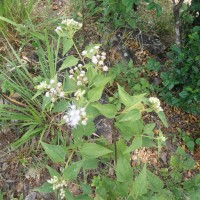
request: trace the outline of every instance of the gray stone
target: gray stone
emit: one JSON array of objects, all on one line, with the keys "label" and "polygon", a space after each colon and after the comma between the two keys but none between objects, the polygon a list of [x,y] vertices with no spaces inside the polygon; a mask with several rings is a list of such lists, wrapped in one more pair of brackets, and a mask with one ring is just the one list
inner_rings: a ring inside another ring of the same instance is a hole
[{"label": "gray stone", "polygon": [[96,117],[94,121],[96,126],[96,134],[100,136],[102,135],[103,136],[107,139],[109,143],[112,143],[114,132],[115,134],[114,121],[113,119],[109,119],[101,115],[97,117]]},{"label": "gray stone", "polygon": [[35,200],[36,198],[36,192],[32,192],[26,196],[25,199],[26,200]]},{"label": "gray stone", "polygon": [[160,53],[166,48],[162,42],[160,40],[159,36],[155,35],[149,35],[145,33],[141,33],[141,45],[143,45],[143,48],[147,50],[152,54],[156,55]]}]

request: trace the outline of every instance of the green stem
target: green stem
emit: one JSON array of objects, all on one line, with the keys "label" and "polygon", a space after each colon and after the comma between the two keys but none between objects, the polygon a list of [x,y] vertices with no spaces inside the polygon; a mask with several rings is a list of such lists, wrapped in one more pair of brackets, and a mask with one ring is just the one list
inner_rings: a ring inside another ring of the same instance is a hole
[{"label": "green stem", "polygon": [[[58,56],[60,45],[61,37],[59,35],[58,39],[56,51],[55,60],[55,70],[57,65]],[[56,73],[56,70],[55,71]]]},{"label": "green stem", "polygon": [[66,163],[65,168],[66,169],[68,167],[69,163],[70,162],[75,151],[73,150],[70,155]]},{"label": "green stem", "polygon": [[73,39],[72,39],[74,47],[75,47],[76,51],[78,54],[80,59],[84,64],[85,66],[85,64],[84,60],[79,51]]}]

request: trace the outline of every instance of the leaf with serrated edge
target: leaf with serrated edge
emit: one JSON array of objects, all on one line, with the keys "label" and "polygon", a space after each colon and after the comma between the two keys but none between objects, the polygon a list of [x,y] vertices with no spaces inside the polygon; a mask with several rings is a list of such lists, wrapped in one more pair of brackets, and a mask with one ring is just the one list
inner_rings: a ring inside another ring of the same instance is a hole
[{"label": "leaf with serrated edge", "polygon": [[112,153],[112,151],[102,146],[98,145],[94,143],[85,143],[80,151],[81,151],[82,156],[86,159],[91,159],[100,157],[110,153]]}]

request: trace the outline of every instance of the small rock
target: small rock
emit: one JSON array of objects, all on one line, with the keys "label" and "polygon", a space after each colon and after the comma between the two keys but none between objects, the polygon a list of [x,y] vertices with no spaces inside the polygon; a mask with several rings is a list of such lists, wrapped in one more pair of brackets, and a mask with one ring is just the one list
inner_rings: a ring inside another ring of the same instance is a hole
[{"label": "small rock", "polygon": [[16,187],[16,191],[20,193],[21,192],[22,192],[24,186],[23,182],[19,182]]},{"label": "small rock", "polygon": [[164,151],[162,154],[161,152],[161,158],[164,163],[167,164],[167,155]]},{"label": "small rock", "polygon": [[39,172],[39,171],[36,170],[38,169],[30,168],[29,169],[25,176],[27,179],[31,178],[35,179]]},{"label": "small rock", "polygon": [[35,200],[36,198],[36,192],[32,192],[26,196],[25,199],[26,200]]},{"label": "small rock", "polygon": [[7,163],[3,163],[2,167],[2,171],[5,171],[7,169],[8,165]]},{"label": "small rock", "polygon": [[97,117],[96,117],[94,121],[96,126],[96,134],[100,136],[102,135],[110,142],[108,143],[112,143],[113,136],[115,132],[114,123],[115,122],[111,119],[109,119],[101,115]]}]

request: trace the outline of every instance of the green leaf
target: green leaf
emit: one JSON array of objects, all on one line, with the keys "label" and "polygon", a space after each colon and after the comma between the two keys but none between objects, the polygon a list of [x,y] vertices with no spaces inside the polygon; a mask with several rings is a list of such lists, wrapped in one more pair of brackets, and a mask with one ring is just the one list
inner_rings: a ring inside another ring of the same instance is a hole
[{"label": "green leaf", "polygon": [[35,95],[30,99],[33,100],[37,97],[43,93],[43,91],[39,90],[35,93]]},{"label": "green leaf", "polygon": [[200,138],[197,138],[199,139],[195,139],[197,140],[195,141],[197,145],[200,145]]},{"label": "green leaf", "polygon": [[47,106],[51,104],[51,98],[49,97],[44,96],[43,99],[42,108],[43,112],[47,107]]},{"label": "green leaf", "polygon": [[166,117],[163,111],[161,111],[157,113],[158,115],[165,127],[168,127],[168,125]]},{"label": "green leaf", "polygon": [[77,177],[83,164],[83,160],[80,161],[76,162],[75,162],[70,165],[64,170],[63,174],[65,179],[69,180],[73,181],[71,180],[76,180]]},{"label": "green leaf", "polygon": [[0,200],[3,200],[3,195],[4,197],[3,193],[3,191],[2,193],[0,189]]},{"label": "green leaf", "polygon": [[98,166],[98,162],[100,162],[96,159],[88,159],[90,160],[85,160],[85,162],[83,164],[83,168],[86,170],[96,169]]},{"label": "green leaf", "polygon": [[79,59],[75,58],[77,57],[72,56],[68,56],[63,63],[60,69],[58,70],[60,71],[67,68],[74,66],[78,64]]},{"label": "green leaf", "polygon": [[146,124],[144,127],[144,128],[143,132],[150,136],[152,139],[154,136],[154,132],[153,131],[155,127],[155,123],[149,123],[151,124]]},{"label": "green leaf", "polygon": [[132,101],[132,105],[137,104],[141,102],[145,102],[146,100],[145,96],[146,94],[147,93],[142,93],[144,94],[134,95],[131,97]]},{"label": "green leaf", "polygon": [[87,125],[81,125],[76,128],[72,130],[73,135],[75,139],[75,140],[80,139],[84,136],[89,136],[96,131],[96,130],[93,120],[88,119],[90,120],[87,121]]},{"label": "green leaf", "polygon": [[102,75],[99,75],[95,77],[94,82],[93,84],[97,87],[101,86],[104,87],[113,79],[110,77],[106,77]]},{"label": "green leaf", "polygon": [[42,142],[41,143],[46,153],[53,162],[58,163],[64,163],[65,161],[66,151],[59,145],[52,145]]},{"label": "green leaf", "polygon": [[142,87],[141,89],[141,84],[137,83],[139,84],[135,84],[133,88],[133,89],[137,91],[141,91]]},{"label": "green leaf", "polygon": [[92,66],[94,65],[88,66],[89,65],[84,65],[85,68],[86,66],[87,72],[86,76],[87,76],[89,81],[89,85],[90,85],[91,81],[92,83],[97,74],[97,70]]},{"label": "green leaf", "polygon": [[135,0],[122,0],[122,4],[126,6],[128,8],[130,9],[128,10],[132,9],[132,8],[134,1]]},{"label": "green leaf", "polygon": [[52,186],[53,185],[47,182],[46,182],[41,186],[36,188],[33,190],[38,192],[45,193],[49,193],[53,192]]},{"label": "green leaf", "polygon": [[58,102],[54,105],[52,112],[53,113],[60,112],[64,112],[69,104],[69,101],[63,100],[62,100]]},{"label": "green leaf", "polygon": [[188,141],[186,144],[188,148],[190,151],[194,151],[195,143],[192,141]]},{"label": "green leaf", "polygon": [[88,91],[88,100],[91,102],[97,101],[101,98],[104,88],[104,86],[97,86],[99,87],[94,87],[94,88]]},{"label": "green leaf", "polygon": [[63,56],[72,48],[73,44],[73,40],[66,37],[63,37],[63,53],[62,54]]},{"label": "green leaf", "polygon": [[130,162],[128,158],[127,160],[124,156],[120,156],[118,159],[117,163],[116,172],[117,177],[117,181],[122,182],[127,182],[132,181],[133,174],[133,170],[130,164]]},{"label": "green leaf", "polygon": [[131,96],[118,84],[118,91],[121,104],[122,102],[125,106],[129,107],[133,104]]},{"label": "green leaf", "polygon": [[142,140],[142,147],[156,147],[155,143],[152,141],[152,139],[145,137],[143,137]]},{"label": "green leaf", "polygon": [[147,175],[146,166],[145,164],[140,174],[138,174],[140,175],[136,177],[134,182],[133,183],[132,187],[131,194],[134,199],[136,199],[144,194],[148,193],[147,192],[147,185],[148,187],[147,180]]},{"label": "green leaf", "polygon": [[196,163],[191,157],[188,157],[187,160],[184,161],[182,165],[183,169],[185,170],[189,170],[194,168]]},{"label": "green leaf", "polygon": [[66,72],[65,78],[66,76],[65,81],[63,85],[64,91],[68,91],[71,92],[76,90],[77,86],[76,82],[73,80],[69,78],[69,75],[67,71]]},{"label": "green leaf", "polygon": [[43,41],[45,41],[45,37],[42,33],[30,31],[29,34],[33,36],[34,39],[38,38],[39,39]]},{"label": "green leaf", "polygon": [[129,153],[132,151],[133,151],[140,148],[141,147],[156,147],[156,146],[151,139],[147,138],[148,137],[136,136],[133,141],[131,145],[123,152],[124,154]]},{"label": "green leaf", "polygon": [[134,109],[125,114],[123,113],[117,117],[117,121],[120,122],[125,122],[130,121],[134,122],[132,121],[136,121],[140,119],[141,119],[141,113],[138,109]]},{"label": "green leaf", "polygon": [[163,189],[164,185],[163,181],[157,176],[153,173],[148,170],[147,171],[147,181],[148,179],[150,189],[154,192],[159,192]]},{"label": "green leaf", "polygon": [[152,2],[148,4],[147,7],[148,10],[152,10],[156,8],[157,6],[158,5],[154,2]]},{"label": "green leaf", "polygon": [[129,120],[131,121],[120,122],[116,122],[115,125],[116,127],[120,129],[121,133],[124,138],[124,139],[129,140],[130,140],[133,135],[138,136],[142,134],[143,126],[143,120],[141,119],[134,121]]},{"label": "green leaf", "polygon": [[126,150],[124,153],[124,154],[129,153],[132,151],[133,151],[140,148],[141,146],[142,148],[142,137],[140,136],[137,137],[136,136],[132,143]]},{"label": "green leaf", "polygon": [[51,177],[56,176],[59,178],[62,176],[54,169],[49,166],[47,166],[47,168],[51,176]]},{"label": "green leaf", "polygon": [[112,151],[102,146],[98,145],[94,143],[85,143],[80,151],[81,151],[82,156],[86,159],[92,159],[97,158],[101,156],[103,156],[107,154],[112,153]]},{"label": "green leaf", "polygon": [[158,4],[156,6],[157,17],[160,17],[162,14],[162,6]]},{"label": "green leaf", "polygon": [[96,108],[100,113],[101,114],[108,118],[114,118],[117,113],[117,109],[115,105],[111,104],[105,104],[95,103],[91,105]]},{"label": "green leaf", "polygon": [[0,16],[0,20],[4,21],[11,24],[12,25],[19,28],[24,25],[20,24],[18,24],[4,17]]}]

